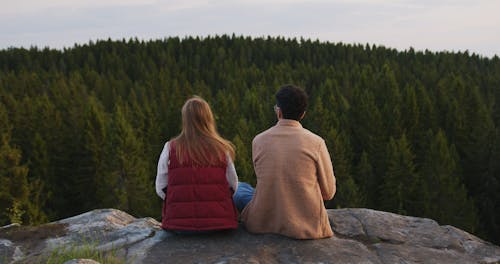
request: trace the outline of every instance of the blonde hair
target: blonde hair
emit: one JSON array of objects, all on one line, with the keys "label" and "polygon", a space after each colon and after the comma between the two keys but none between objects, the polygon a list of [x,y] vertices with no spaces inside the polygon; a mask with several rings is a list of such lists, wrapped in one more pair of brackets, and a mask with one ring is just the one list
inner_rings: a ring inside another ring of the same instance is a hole
[{"label": "blonde hair", "polygon": [[187,164],[187,157],[192,161],[194,166],[219,166],[226,163],[226,154],[229,154],[234,161],[235,151],[232,143],[219,135],[216,129],[214,117],[209,105],[205,100],[198,96],[194,96],[186,101],[182,108],[182,130],[180,134],[174,138],[177,158],[181,164]]}]

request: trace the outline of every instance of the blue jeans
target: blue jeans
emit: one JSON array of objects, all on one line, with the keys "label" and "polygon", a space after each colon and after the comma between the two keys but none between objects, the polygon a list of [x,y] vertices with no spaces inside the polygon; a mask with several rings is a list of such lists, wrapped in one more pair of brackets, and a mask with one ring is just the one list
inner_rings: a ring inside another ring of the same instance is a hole
[{"label": "blue jeans", "polygon": [[238,182],[238,187],[236,192],[233,196],[233,200],[236,206],[239,211],[242,211],[245,207],[251,200],[254,196],[255,190],[250,184],[243,182]]}]

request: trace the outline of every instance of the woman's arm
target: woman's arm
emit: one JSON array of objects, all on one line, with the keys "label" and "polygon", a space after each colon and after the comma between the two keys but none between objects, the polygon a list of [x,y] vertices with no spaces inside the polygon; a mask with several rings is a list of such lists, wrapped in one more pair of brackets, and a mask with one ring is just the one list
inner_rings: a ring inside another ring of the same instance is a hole
[{"label": "woman's arm", "polygon": [[158,163],[157,174],[156,178],[155,185],[156,192],[160,198],[165,199],[165,194],[162,190],[167,186],[168,180],[168,172],[169,148],[169,142],[167,142],[164,146],[162,153],[161,151],[160,157]]},{"label": "woman's arm", "polygon": [[226,155],[227,159],[226,178],[228,182],[230,187],[232,188],[234,193],[236,193],[237,188],[238,184],[238,179],[234,164],[230,156],[228,155]]}]

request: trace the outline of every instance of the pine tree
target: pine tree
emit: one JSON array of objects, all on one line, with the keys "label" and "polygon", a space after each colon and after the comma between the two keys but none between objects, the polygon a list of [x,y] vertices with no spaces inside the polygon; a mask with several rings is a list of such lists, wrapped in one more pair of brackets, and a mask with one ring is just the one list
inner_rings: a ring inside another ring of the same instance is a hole
[{"label": "pine tree", "polygon": [[456,124],[463,124],[456,127],[456,144],[457,150],[460,156],[460,161],[463,167],[464,182],[469,193],[475,201],[476,206],[478,210],[481,224],[480,228],[483,230],[490,230],[490,226],[496,224],[489,222],[494,219],[492,212],[497,210],[491,205],[495,204],[494,198],[495,194],[499,191],[498,184],[491,184],[494,180],[494,176],[490,174],[491,168],[489,162],[491,158],[495,138],[494,133],[495,126],[491,116],[480,94],[477,85],[466,89],[465,101],[461,103],[464,114],[464,120],[458,120]]},{"label": "pine tree", "polygon": [[234,162],[236,170],[238,175],[239,181],[246,182],[254,185],[256,184],[256,180],[253,168],[252,157],[251,152],[251,148],[247,147],[247,146],[251,145],[251,138],[249,143],[245,142],[241,139],[239,135],[236,135],[232,140],[233,145],[234,143],[236,153],[236,157]]},{"label": "pine tree", "polygon": [[36,133],[33,139],[32,146],[32,151],[28,163],[30,168],[34,168],[29,170],[28,178],[30,182],[30,206],[29,206],[32,217],[32,223],[44,223],[47,218],[44,212],[41,212],[41,208],[45,207],[47,201],[50,197],[51,193],[47,191],[45,180],[49,178],[50,160],[48,154],[47,144],[40,134]]},{"label": "pine tree", "polygon": [[381,201],[380,205],[385,210],[401,214],[413,215],[417,215],[422,207],[425,195],[421,195],[423,190],[421,181],[417,173],[413,162],[414,156],[404,133],[400,139],[394,140],[391,136],[387,149],[388,160],[387,161],[387,170],[384,176],[380,195]]},{"label": "pine tree", "polygon": [[87,108],[84,115],[83,144],[84,145],[82,158],[80,162],[80,170],[88,179],[86,190],[96,190],[90,194],[86,192],[86,199],[82,203],[87,210],[94,208],[98,208],[105,207],[106,196],[109,190],[106,185],[106,177],[108,177],[108,166],[114,158],[108,154],[111,148],[108,136],[108,124],[109,120],[104,111],[103,107],[95,97],[91,96],[88,101]]},{"label": "pine tree", "polygon": [[[383,129],[382,118],[381,114],[378,108],[375,104],[375,99],[372,93],[368,90],[365,90],[360,92],[360,94],[355,93],[355,97],[353,100],[353,106],[351,107],[352,123],[356,124],[352,129],[352,135],[353,147],[356,153],[360,153],[366,149],[366,152],[373,170],[373,182],[382,182],[382,177],[386,170],[385,168],[387,156],[386,155],[386,136]],[[379,197],[379,188],[370,190],[372,193],[368,196],[375,197]]]},{"label": "pine tree", "polygon": [[500,210],[497,209],[500,208],[500,163],[498,162],[500,159],[500,128],[496,128],[495,133],[495,137],[492,154],[489,162],[491,170],[488,176],[484,185],[489,186],[488,191],[485,195],[487,196],[487,210],[492,210],[486,215],[486,220],[480,232],[484,233],[491,239],[495,242],[499,240],[495,239],[500,237]]},{"label": "pine tree", "polygon": [[358,187],[351,173],[351,164],[350,160],[351,158],[349,144],[346,139],[346,135],[338,132],[332,128],[328,133],[326,138],[327,146],[330,152],[336,178],[337,191],[333,200],[326,203],[329,208],[342,207],[361,207],[363,204],[363,200]]},{"label": "pine tree", "polygon": [[418,125],[419,115],[420,115],[417,102],[417,98],[415,88],[411,86],[407,85],[403,92],[402,104],[401,109],[402,123],[403,131],[408,137],[411,142],[413,141]]},{"label": "pine tree", "polygon": [[400,137],[402,132],[401,121],[401,103],[402,101],[401,96],[396,78],[391,68],[388,64],[384,64],[379,82],[377,89],[377,102],[381,109],[382,116],[384,116],[384,130],[390,136],[396,137]]},{"label": "pine tree", "polygon": [[359,186],[360,192],[360,196],[362,196],[363,202],[367,208],[374,208],[377,206],[378,196],[378,187],[380,183],[376,181],[374,173],[367,152],[363,151],[360,158],[355,170],[355,179]]},{"label": "pine tree", "polygon": [[108,176],[105,182],[105,187],[109,192],[109,196],[105,197],[104,201],[106,205],[115,206],[115,207],[140,216],[153,213],[151,205],[151,197],[154,197],[154,185],[148,172],[152,171],[148,166],[144,153],[144,148],[142,143],[136,138],[136,133],[124,114],[126,112],[125,107],[121,101],[118,101],[114,112],[110,139],[113,146],[109,154],[113,155]]},{"label": "pine tree", "polygon": [[37,184],[28,182],[28,167],[20,163],[21,159],[21,151],[17,148],[10,145],[10,138],[9,134],[3,133],[0,139],[0,210],[3,214],[0,214],[0,225],[11,223],[17,223],[34,224],[46,220],[45,216],[37,206],[31,199],[32,192],[36,190]]},{"label": "pine tree", "polygon": [[421,167],[419,175],[423,175],[424,187],[426,191],[426,200],[424,205],[426,209],[424,215],[438,221],[443,224],[448,224],[456,226],[474,233],[477,222],[476,215],[476,211],[472,200],[467,197],[467,193],[465,188],[461,181],[458,165],[459,159],[454,147],[448,145],[444,132],[441,130],[434,135],[429,135],[430,140],[429,149],[425,156],[424,162]]}]

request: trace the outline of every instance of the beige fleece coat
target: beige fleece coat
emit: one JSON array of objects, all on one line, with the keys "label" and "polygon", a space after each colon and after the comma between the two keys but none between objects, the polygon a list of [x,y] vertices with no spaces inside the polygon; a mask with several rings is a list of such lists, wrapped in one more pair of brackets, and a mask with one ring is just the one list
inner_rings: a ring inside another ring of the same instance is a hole
[{"label": "beige fleece coat", "polygon": [[330,157],[324,140],[308,130],[303,128],[298,121],[286,119],[280,119],[277,125],[256,136],[253,141],[252,146],[253,163],[257,179],[255,195],[242,212],[241,218],[249,232],[258,233],[273,233],[299,239],[313,239],[331,237],[333,233],[328,220],[328,216],[322,200],[332,200],[336,190],[334,174]]}]

